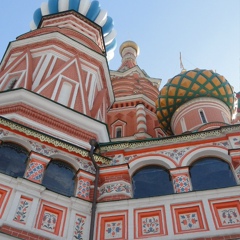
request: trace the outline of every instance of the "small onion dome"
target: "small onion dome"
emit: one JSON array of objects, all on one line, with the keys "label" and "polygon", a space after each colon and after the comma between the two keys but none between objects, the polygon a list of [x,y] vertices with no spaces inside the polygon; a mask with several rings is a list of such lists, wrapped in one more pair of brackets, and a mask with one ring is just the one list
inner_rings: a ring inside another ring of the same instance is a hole
[{"label": "small onion dome", "polygon": [[123,51],[124,49],[129,47],[135,49],[137,57],[139,55],[140,51],[140,50],[137,44],[133,41],[126,41],[122,43],[119,49],[120,54],[123,58]]},{"label": "small onion dome", "polygon": [[233,89],[225,78],[217,73],[213,72],[212,70],[198,69],[182,72],[171,79],[168,82],[161,90],[156,103],[157,116],[160,124],[160,127],[166,130],[168,134],[172,134],[171,127],[171,119],[175,111],[183,104],[192,99],[199,97],[211,97],[216,98],[224,102],[229,108],[231,112],[233,111],[234,101],[234,96]]},{"label": "small onion dome", "polygon": [[131,41],[126,41],[121,44],[119,51],[122,58],[122,63],[118,70],[118,71],[123,72],[136,66],[137,64],[136,59],[140,52],[140,50],[138,46],[135,42]]}]

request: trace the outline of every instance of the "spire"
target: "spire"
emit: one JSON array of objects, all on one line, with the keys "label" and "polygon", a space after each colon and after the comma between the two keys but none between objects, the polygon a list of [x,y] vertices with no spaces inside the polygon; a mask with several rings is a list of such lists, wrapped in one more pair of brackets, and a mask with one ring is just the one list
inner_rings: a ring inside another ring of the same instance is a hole
[{"label": "spire", "polygon": [[181,72],[185,72],[186,70],[183,65],[182,61],[181,52],[180,53],[180,68],[182,69]]},{"label": "spire", "polygon": [[118,70],[118,71],[122,72],[127,71],[127,70],[132,68],[137,65],[136,59],[139,54],[140,50],[138,46],[135,42],[131,41],[127,41],[121,44],[119,51],[122,58],[122,63]]}]

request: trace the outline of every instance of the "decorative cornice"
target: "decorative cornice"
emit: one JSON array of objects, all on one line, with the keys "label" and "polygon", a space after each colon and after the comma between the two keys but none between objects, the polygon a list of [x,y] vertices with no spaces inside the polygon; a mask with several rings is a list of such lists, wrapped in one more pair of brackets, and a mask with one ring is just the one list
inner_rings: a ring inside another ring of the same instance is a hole
[{"label": "decorative cornice", "polygon": [[203,139],[211,138],[215,137],[219,137],[229,133],[235,133],[240,130],[240,126],[239,124],[237,125],[226,126],[216,129],[218,130],[211,130],[202,132],[183,135],[170,137],[163,138],[159,139],[145,140],[141,141],[121,142],[107,144],[101,143],[100,146],[102,152],[107,151],[123,150],[128,149],[137,149],[151,147],[160,147],[169,144],[177,144],[186,143]]},{"label": "decorative cornice", "polygon": [[38,29],[34,31],[29,32],[17,38],[17,40],[27,39],[28,38],[37,37],[44,34],[48,34],[50,32],[58,32],[56,33],[62,34],[71,38],[78,41],[80,43],[84,43],[86,47],[90,48],[91,47],[94,51],[99,53],[102,54],[103,52],[91,39],[87,37],[82,34],[77,32],[72,29],[64,29],[54,26],[55,27],[50,27]]},{"label": "decorative cornice", "polygon": [[[70,152],[79,154],[83,157],[88,157],[89,155],[89,151],[63,141],[61,141],[57,139],[47,135],[34,130],[16,123],[2,117],[0,117],[0,125],[2,125],[20,133],[22,133],[27,136],[37,139],[43,143],[47,143],[56,146],[54,147],[59,147],[66,150]],[[96,162],[106,165],[109,165],[109,159],[106,158],[98,155],[94,154],[94,158]]]},{"label": "decorative cornice", "polygon": [[[34,92],[32,92],[22,88],[16,89],[10,91],[0,92],[0,106],[7,106],[15,104],[20,102],[33,108],[40,111],[44,110],[45,113],[54,116],[58,116],[58,119],[64,119],[65,122],[71,125],[74,125],[77,130],[80,122],[82,131],[92,132],[91,136],[97,136],[98,141],[107,142],[109,141],[108,129],[106,124],[74,110],[60,104],[50,99],[44,97]],[[5,117],[8,118],[10,117]]]},{"label": "decorative cornice", "polygon": [[[74,18],[74,24],[79,25],[84,29],[86,35],[86,32],[94,32],[95,38],[96,38],[96,42],[101,49],[104,54],[105,50],[104,41],[103,39],[102,28],[97,24],[91,21],[84,16],[74,11],[67,11],[65,12],[59,13],[55,15],[56,14],[53,15],[43,16],[42,23],[41,21],[41,26],[42,28],[46,27],[51,26],[54,24],[59,24],[59,22],[66,21],[70,22],[72,18],[73,20]],[[89,38],[91,36],[85,35]]]},{"label": "decorative cornice", "polygon": [[103,184],[99,189],[99,195],[100,195],[98,199],[99,200],[105,197],[109,197],[118,195],[122,195],[126,196],[130,198],[132,198],[132,191],[131,184],[127,182],[123,181],[118,181],[116,182],[112,182]]},{"label": "decorative cornice", "polygon": [[123,77],[130,76],[135,73],[138,73],[140,78],[148,79],[153,85],[157,87],[157,89],[158,89],[161,83],[162,79],[158,78],[152,78],[148,76],[144,70],[140,69],[140,68],[137,64],[136,66],[124,72],[114,71],[110,71],[111,78],[113,79],[115,77]]},{"label": "decorative cornice", "polygon": [[[17,115],[19,115],[28,119],[32,121],[35,121],[43,125],[45,125],[53,129],[60,131],[73,137],[87,141],[92,138],[95,138],[96,136],[95,134],[90,132],[86,130],[83,130],[79,127],[62,120],[51,115],[36,109],[23,103],[18,103],[14,104],[5,106],[7,107],[2,107],[0,111],[0,114],[3,116],[11,114],[17,114],[10,119],[13,120],[18,123],[27,126],[32,127],[30,122],[22,122],[25,121],[21,118],[18,118]],[[35,129],[37,129],[36,127],[35,125]]]},{"label": "decorative cornice", "polygon": [[76,53],[78,53],[82,56],[91,56],[91,61],[95,63],[98,62],[102,63],[106,62],[105,56],[87,47],[81,43],[76,41],[73,39],[58,32],[53,32],[51,33],[45,34],[30,38],[22,39],[14,41],[11,42],[6,51],[6,53],[2,62],[3,69],[5,68],[5,64],[8,62],[8,58],[4,58],[9,55],[9,53],[21,52],[25,50],[31,46],[32,45],[34,45],[34,48],[48,45],[52,45],[59,46],[65,50],[76,55]]}]

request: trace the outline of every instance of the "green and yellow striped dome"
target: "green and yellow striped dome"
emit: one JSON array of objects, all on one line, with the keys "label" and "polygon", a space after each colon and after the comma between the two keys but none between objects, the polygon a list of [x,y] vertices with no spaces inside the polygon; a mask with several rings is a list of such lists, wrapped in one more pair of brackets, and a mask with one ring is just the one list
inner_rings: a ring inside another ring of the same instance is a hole
[{"label": "green and yellow striped dome", "polygon": [[229,107],[231,111],[233,110],[234,100],[234,94],[232,88],[226,79],[222,76],[216,73],[211,70],[199,69],[195,69],[188,71],[182,72],[171,79],[168,82],[161,90],[156,102],[156,106],[157,114],[160,125],[160,127],[167,131],[167,133],[172,134],[171,127],[171,119],[175,111],[183,104],[192,99],[199,97],[213,97],[218,99],[222,101]]}]

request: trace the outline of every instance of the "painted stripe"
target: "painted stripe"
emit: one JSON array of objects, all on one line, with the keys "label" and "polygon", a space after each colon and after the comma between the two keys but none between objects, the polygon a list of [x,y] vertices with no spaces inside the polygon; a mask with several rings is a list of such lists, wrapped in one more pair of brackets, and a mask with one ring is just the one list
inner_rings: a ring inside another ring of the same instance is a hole
[{"label": "painted stripe", "polygon": [[41,20],[42,16],[41,10],[39,7],[34,13],[33,17],[35,25],[38,27],[39,24]]},{"label": "painted stripe", "polygon": [[142,130],[147,130],[146,124],[141,123],[137,125],[137,131]]},{"label": "painted stripe", "polygon": [[107,52],[107,60],[109,61],[114,58],[114,50]]},{"label": "painted stripe", "polygon": [[137,115],[141,115],[139,114],[146,116],[146,112],[142,109],[138,109],[137,111]]},{"label": "painted stripe", "polygon": [[58,0],[49,0],[48,3],[48,5],[49,13],[52,14],[58,13]]},{"label": "painted stripe", "polygon": [[80,3],[80,0],[69,0],[69,10],[74,10],[78,12],[79,7]]},{"label": "painted stripe", "polygon": [[41,6],[41,10],[42,16],[49,15],[48,3],[47,2],[43,2]]},{"label": "painted stripe", "polygon": [[79,7],[79,11],[78,9],[79,13],[80,13],[85,16],[89,9],[91,4],[90,0],[81,0]]},{"label": "painted stripe", "polygon": [[137,123],[141,122],[146,123],[146,118],[144,116],[140,116],[138,117],[137,118]]},{"label": "painted stripe", "polygon": [[103,34],[105,36],[110,33],[113,27],[113,22],[112,18],[108,16],[107,19],[107,20],[103,27],[102,26]]},{"label": "painted stripe", "polygon": [[111,29],[113,30],[104,38],[105,42],[105,45],[109,45],[115,38],[116,37],[116,33],[115,29]]},{"label": "painted stripe", "polygon": [[92,2],[88,11],[86,15],[87,18],[93,21],[95,20],[100,12],[100,5],[98,1],[92,1]]},{"label": "painted stripe", "polygon": [[107,52],[107,56],[108,60],[112,59],[114,55],[114,51],[117,46],[117,42],[115,38],[116,36],[116,32],[113,28],[114,26],[113,19],[107,15],[107,11],[100,9],[100,5],[99,1],[95,0],[91,2],[91,0],[48,0],[48,3],[42,3],[41,8],[38,8],[34,13],[33,17],[33,21],[30,25],[31,30],[36,30],[43,16],[69,10],[74,10],[85,16],[90,20],[95,22],[97,24],[102,27],[102,33],[104,37],[105,47]]},{"label": "painted stripe", "polygon": [[96,19],[95,18],[95,23],[101,26],[101,27],[106,23],[107,19],[107,11],[105,10],[101,10]]},{"label": "painted stripe", "polygon": [[117,46],[117,42],[115,38],[110,44],[106,46],[106,50],[107,52],[113,50],[115,50]]},{"label": "painted stripe", "polygon": [[58,6],[59,12],[67,11],[68,9],[69,4],[69,0],[59,0],[58,2]]},{"label": "painted stripe", "polygon": [[31,30],[35,30],[37,27],[34,22],[33,19],[30,24],[30,28]]}]

